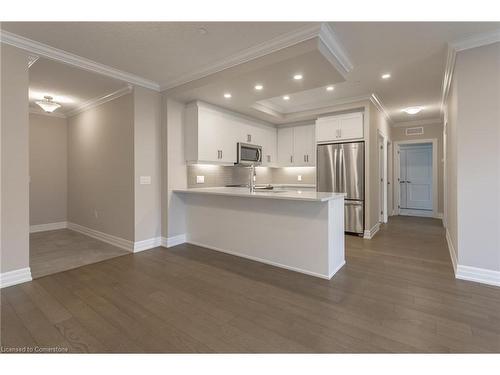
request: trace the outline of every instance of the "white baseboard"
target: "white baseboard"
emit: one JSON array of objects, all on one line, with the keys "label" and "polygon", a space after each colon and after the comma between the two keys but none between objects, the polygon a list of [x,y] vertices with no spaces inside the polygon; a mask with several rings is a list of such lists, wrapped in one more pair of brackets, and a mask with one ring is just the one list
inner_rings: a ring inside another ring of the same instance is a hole
[{"label": "white baseboard", "polygon": [[132,241],[108,234],[74,223],[68,222],[68,229],[70,229],[81,233],[93,238],[97,239],[115,246],[126,250],[132,252],[134,251],[134,242]]},{"label": "white baseboard", "polygon": [[458,279],[476,282],[496,286],[500,286],[500,271],[497,271],[480,268],[473,267],[461,265],[457,265],[456,278]]},{"label": "white baseboard", "polygon": [[406,209],[401,209],[403,208],[399,209],[399,215],[404,216],[408,216],[427,217],[435,217],[434,212],[431,210],[426,210]]},{"label": "white baseboard", "polygon": [[457,258],[455,250],[448,230],[447,228],[445,232],[446,234],[446,239],[448,246],[449,251],[451,260],[452,261],[453,269],[456,277],[457,273]]},{"label": "white baseboard", "polygon": [[345,259],[338,267],[331,272],[328,278],[329,279],[330,279],[343,267],[346,263]]},{"label": "white baseboard", "polygon": [[163,237],[162,240],[162,246],[168,248],[185,243],[186,241],[186,234],[182,234],[180,235],[169,237]]},{"label": "white baseboard", "polygon": [[154,237],[156,238],[151,238],[146,240],[138,241],[134,243],[133,252],[135,253],[147,250],[161,246],[162,246],[162,237]]},{"label": "white baseboard", "polygon": [[438,219],[441,219],[442,220],[444,216],[444,214],[440,212],[438,212],[434,217]]},{"label": "white baseboard", "polygon": [[236,252],[228,250],[223,249],[216,247],[188,240],[187,243],[194,245],[221,252],[232,255],[262,263],[281,268],[320,278],[328,280],[335,274],[335,272],[343,266],[343,264],[334,272],[330,275],[325,275],[294,267],[289,266],[257,257],[250,256]]},{"label": "white baseboard", "polygon": [[373,238],[378,231],[379,231],[380,227],[380,223],[376,223],[370,230],[366,230],[365,229],[363,238],[365,239],[369,239]]},{"label": "white baseboard", "polygon": [[66,221],[62,221],[64,222],[57,222],[44,224],[32,225],[30,227],[30,233],[34,233],[39,232],[54,230],[64,229],[68,227],[68,222]]},{"label": "white baseboard", "polygon": [[500,271],[491,270],[480,268],[462,265],[458,264],[458,260],[448,229],[446,229],[446,239],[448,246],[455,276],[458,279],[476,282],[496,286],[500,286]]},{"label": "white baseboard", "polygon": [[30,267],[26,267],[28,268],[24,268],[6,272],[0,274],[0,288],[3,288],[30,281],[32,280],[31,272]]}]

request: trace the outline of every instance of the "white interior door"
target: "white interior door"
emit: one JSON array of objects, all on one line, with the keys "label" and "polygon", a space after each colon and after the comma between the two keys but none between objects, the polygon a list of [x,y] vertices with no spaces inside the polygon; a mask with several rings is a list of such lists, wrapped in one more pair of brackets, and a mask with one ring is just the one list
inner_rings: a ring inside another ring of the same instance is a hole
[{"label": "white interior door", "polygon": [[400,209],[426,210],[433,210],[433,190],[432,151],[432,144],[416,145],[409,145],[401,146],[400,151]]},{"label": "white interior door", "polygon": [[383,138],[379,137],[378,141],[379,159],[379,209],[380,207],[379,214],[379,221],[384,223],[384,208],[385,204],[384,199],[384,153]]}]

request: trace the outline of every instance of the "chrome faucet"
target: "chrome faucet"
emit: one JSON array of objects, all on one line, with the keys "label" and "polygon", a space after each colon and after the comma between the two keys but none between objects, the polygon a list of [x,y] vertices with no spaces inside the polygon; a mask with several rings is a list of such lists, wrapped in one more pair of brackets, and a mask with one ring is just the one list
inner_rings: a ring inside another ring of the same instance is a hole
[{"label": "chrome faucet", "polygon": [[250,174],[249,187],[250,193],[254,193],[255,191],[256,170],[256,169],[254,164],[253,163],[250,167]]}]

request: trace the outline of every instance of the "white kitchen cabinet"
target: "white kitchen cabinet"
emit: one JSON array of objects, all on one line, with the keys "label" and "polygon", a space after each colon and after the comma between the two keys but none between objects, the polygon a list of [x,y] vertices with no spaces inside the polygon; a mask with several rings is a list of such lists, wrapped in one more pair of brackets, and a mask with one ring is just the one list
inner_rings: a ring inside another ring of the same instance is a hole
[{"label": "white kitchen cabinet", "polygon": [[299,166],[315,166],[316,151],[315,136],[315,125],[314,124],[310,125],[305,125],[293,127],[293,145],[294,165]]},{"label": "white kitchen cabinet", "polygon": [[356,139],[362,139],[364,134],[363,131],[364,126],[363,121],[363,113],[358,112],[352,113],[318,118],[316,122],[316,142],[332,142]]},{"label": "white kitchen cabinet", "polygon": [[268,166],[276,164],[277,132],[276,128],[252,120],[202,102],[194,102],[187,105],[185,111],[185,146],[186,160],[191,163],[198,162],[231,165],[237,161],[237,143],[241,142],[259,145],[263,146],[263,165]]},{"label": "white kitchen cabinet", "polygon": [[315,144],[315,125],[303,125],[301,126],[282,128],[278,128],[278,161],[280,166],[315,166],[316,145]]},{"label": "white kitchen cabinet", "polygon": [[292,126],[287,128],[278,128],[277,146],[278,150],[278,162],[280,166],[294,166],[294,154],[293,150],[294,142],[294,134]]}]

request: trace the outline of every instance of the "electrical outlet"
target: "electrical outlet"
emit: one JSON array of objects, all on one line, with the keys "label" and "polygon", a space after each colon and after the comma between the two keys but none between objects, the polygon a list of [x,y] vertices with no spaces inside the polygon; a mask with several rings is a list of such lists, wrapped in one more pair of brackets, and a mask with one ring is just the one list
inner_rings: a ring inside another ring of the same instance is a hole
[{"label": "electrical outlet", "polygon": [[203,184],[204,182],[204,176],[196,176],[196,183],[199,184]]},{"label": "electrical outlet", "polygon": [[151,176],[140,176],[140,184],[143,185],[150,185],[151,183]]},{"label": "electrical outlet", "polygon": [[302,176],[300,175],[297,176],[297,181],[302,181]]}]

